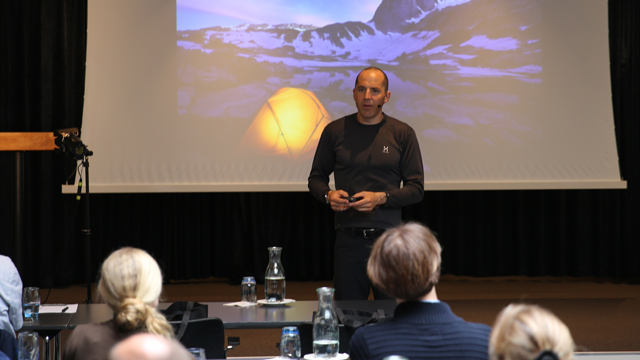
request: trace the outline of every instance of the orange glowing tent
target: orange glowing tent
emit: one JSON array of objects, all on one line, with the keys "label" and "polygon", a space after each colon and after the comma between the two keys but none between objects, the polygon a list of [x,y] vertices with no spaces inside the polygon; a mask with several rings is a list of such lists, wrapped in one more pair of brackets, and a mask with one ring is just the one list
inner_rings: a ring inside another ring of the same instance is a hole
[{"label": "orange glowing tent", "polygon": [[241,140],[240,147],[244,149],[253,149],[262,153],[267,152],[288,157],[293,160],[303,159],[313,155],[323,129],[330,121],[330,116],[313,92],[297,88],[281,88],[265,102]]}]

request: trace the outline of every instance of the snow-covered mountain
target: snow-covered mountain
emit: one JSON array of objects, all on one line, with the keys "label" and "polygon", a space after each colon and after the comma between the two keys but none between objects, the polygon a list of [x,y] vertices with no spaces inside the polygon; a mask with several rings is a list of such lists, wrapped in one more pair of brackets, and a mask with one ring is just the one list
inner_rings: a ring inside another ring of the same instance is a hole
[{"label": "snow-covered mountain", "polygon": [[[528,115],[538,106],[534,94],[539,94],[542,82],[542,48],[546,40],[542,37],[541,0],[382,0],[372,19],[366,22],[355,21],[331,24],[317,28],[303,24],[249,24],[231,28],[216,26],[198,30],[178,32],[178,112],[191,120],[207,119],[223,123],[250,121],[269,97],[284,87],[300,88],[313,92],[333,119],[354,112],[352,91],[358,72],[365,66],[380,66],[388,75],[392,100],[385,105],[385,110],[410,124],[421,137],[452,145],[445,151],[456,151],[457,141],[482,142],[478,146],[498,147],[502,143],[520,142],[523,137],[537,136],[535,124]],[[241,138],[230,133],[229,139]]]},{"label": "snow-covered mountain", "polygon": [[435,10],[438,2],[437,0],[383,0],[377,9],[372,20],[378,30],[385,32],[403,32],[410,24],[415,23],[415,19],[419,19],[423,18],[434,10]]},{"label": "snow-covered mountain", "polygon": [[[514,51],[521,53],[520,61],[513,62],[513,58],[508,59],[509,64],[498,64],[502,70],[517,69],[523,66],[536,65],[535,56],[529,56],[539,51],[535,29],[527,20],[517,16],[508,17],[528,7],[536,7],[537,1],[515,0],[509,2],[510,9],[503,6],[500,13],[496,13],[492,3],[496,0],[383,0],[370,22],[337,23],[318,28],[301,24],[248,24],[231,28],[215,27],[193,31],[178,31],[178,46],[186,49],[212,53],[234,49],[236,56],[254,59],[259,62],[280,63],[295,67],[318,66],[359,66],[373,62],[391,65],[409,64],[413,66],[462,66],[457,69],[464,71],[465,61],[471,65],[478,56],[495,58],[494,63],[502,56],[501,52]],[[495,20],[500,20],[501,27],[495,28]]]}]

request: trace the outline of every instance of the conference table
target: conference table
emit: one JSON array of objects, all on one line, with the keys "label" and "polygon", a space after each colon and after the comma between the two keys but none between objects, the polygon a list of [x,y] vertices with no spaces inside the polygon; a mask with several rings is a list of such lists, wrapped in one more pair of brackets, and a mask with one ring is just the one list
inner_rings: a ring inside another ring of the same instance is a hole
[{"label": "conference table", "polygon": [[27,331],[35,331],[43,338],[45,346],[44,353],[44,359],[49,360],[50,358],[50,345],[52,338],[54,342],[54,359],[59,360],[60,358],[60,338],[59,334],[61,330],[67,329],[70,321],[74,314],[70,313],[44,313],[39,315],[37,319],[28,321],[24,320],[23,326],[18,332]]},{"label": "conference table", "polygon": [[[286,326],[298,326],[303,323],[311,321],[313,312],[317,310],[318,301],[298,301],[284,306],[270,307],[260,305],[244,308],[223,306],[224,302],[204,302],[208,307],[208,317],[219,317],[223,322],[226,329],[259,329],[280,328]],[[73,329],[80,324],[105,322],[113,317],[113,312],[106,304],[79,304],[76,313],[48,313],[40,314],[39,318],[32,322],[26,322],[21,331],[29,330],[38,332],[45,341],[45,356],[49,356],[48,348],[50,340],[54,338],[54,359],[60,359],[60,345],[59,332],[62,330]],[[334,301],[335,306],[344,309],[356,309],[373,312],[382,308],[388,316],[392,315],[397,303],[393,299],[383,301]],[[613,358],[623,360],[640,359],[640,353],[585,353],[576,354],[576,358],[584,358],[588,360],[596,360]],[[160,303],[158,309],[166,309],[171,303]]]},{"label": "conference table", "polygon": [[[216,317],[221,319],[226,329],[258,329],[281,328],[287,326],[295,326],[312,321],[313,312],[318,309],[318,301],[297,301],[281,306],[267,306],[259,305],[247,307],[240,307],[224,306],[227,302],[202,302],[208,305],[208,318]],[[111,309],[105,304],[80,304],[77,311],[69,321],[67,328],[72,329],[79,325],[89,323],[98,323],[110,320],[113,316]],[[334,301],[335,306],[344,309],[355,309],[374,312],[379,309],[383,309],[388,316],[392,315],[397,304],[395,300],[374,300],[370,301]],[[167,308],[172,303],[160,303],[158,308],[162,310]]]},{"label": "conference table", "polygon": [[[313,314],[318,309],[318,301],[297,301],[286,305],[274,306],[259,305],[247,307],[241,307],[223,306],[228,302],[204,302],[208,307],[208,317],[216,317],[221,319],[226,329],[260,329],[281,328],[287,326],[298,326],[306,322],[311,322]],[[60,360],[60,341],[59,334],[61,330],[73,329],[79,325],[90,323],[99,323],[113,319],[113,311],[105,304],[79,304],[77,312],[60,314],[47,313],[41,314],[34,323],[25,323],[22,330],[30,330],[38,332],[45,340],[45,359],[49,360],[49,339],[54,337],[54,359]],[[397,304],[395,300],[371,300],[360,301],[351,300],[347,301],[335,301],[334,306],[344,309],[355,309],[374,312],[380,309],[384,310],[386,315],[391,317]],[[160,303],[158,308],[162,310],[167,308],[172,303]]]}]

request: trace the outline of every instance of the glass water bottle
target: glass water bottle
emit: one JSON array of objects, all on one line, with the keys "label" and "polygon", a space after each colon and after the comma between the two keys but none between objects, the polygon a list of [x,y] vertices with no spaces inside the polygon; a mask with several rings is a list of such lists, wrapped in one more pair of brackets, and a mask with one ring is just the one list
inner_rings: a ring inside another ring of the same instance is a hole
[{"label": "glass water bottle", "polygon": [[339,326],[338,318],[334,310],[333,303],[333,297],[335,289],[327,287],[317,288],[317,291],[319,300],[317,313],[313,321],[313,350],[316,358],[330,358],[336,356],[339,348]]},{"label": "glass water bottle", "polygon": [[286,286],[284,270],[280,260],[282,248],[280,247],[268,247],[269,255],[269,264],[266,270],[265,277],[265,300],[268,302],[278,302],[284,300],[286,297]]}]

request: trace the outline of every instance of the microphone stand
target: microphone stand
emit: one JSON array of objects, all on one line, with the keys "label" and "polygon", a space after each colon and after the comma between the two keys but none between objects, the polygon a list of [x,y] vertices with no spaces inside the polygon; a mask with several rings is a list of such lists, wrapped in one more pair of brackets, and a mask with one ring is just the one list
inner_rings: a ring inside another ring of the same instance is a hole
[{"label": "microphone stand", "polygon": [[88,155],[83,157],[82,164],[85,170],[86,191],[84,209],[84,225],[81,231],[83,232],[85,240],[85,249],[87,290],[87,304],[92,304],[92,293],[91,270],[91,239],[90,216],[90,206],[89,197],[90,193],[89,188],[89,164]]}]

